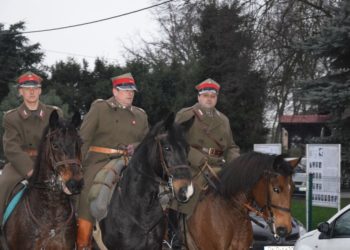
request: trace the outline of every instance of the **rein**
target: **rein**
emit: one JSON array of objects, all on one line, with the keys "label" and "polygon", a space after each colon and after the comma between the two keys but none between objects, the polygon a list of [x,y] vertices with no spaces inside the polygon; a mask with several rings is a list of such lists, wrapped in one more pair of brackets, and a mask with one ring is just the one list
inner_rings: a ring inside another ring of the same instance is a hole
[{"label": "rein", "polygon": [[[70,212],[69,216],[65,222],[61,226],[56,228],[54,227],[53,227],[47,232],[48,236],[43,242],[42,244],[43,246],[39,249],[46,249],[46,245],[48,244],[49,240],[53,238],[57,235],[73,220],[74,214],[74,207],[72,202],[70,200]],[[25,210],[29,216],[29,217],[34,223],[38,225],[40,232],[41,231],[43,230],[40,228],[44,228],[45,225],[41,223],[40,223],[39,219],[36,218],[31,208],[29,203],[28,196],[25,196],[24,201],[25,206]],[[46,234],[46,229],[45,232]]]},{"label": "rein", "polygon": [[[30,206],[29,199],[28,201],[28,196],[25,196],[25,207],[28,214],[31,219],[40,227],[44,226],[40,222],[35,216]],[[68,218],[67,219],[64,223],[64,225],[67,224],[72,221],[74,213],[74,207],[71,201],[70,202],[70,207],[71,211]]]}]

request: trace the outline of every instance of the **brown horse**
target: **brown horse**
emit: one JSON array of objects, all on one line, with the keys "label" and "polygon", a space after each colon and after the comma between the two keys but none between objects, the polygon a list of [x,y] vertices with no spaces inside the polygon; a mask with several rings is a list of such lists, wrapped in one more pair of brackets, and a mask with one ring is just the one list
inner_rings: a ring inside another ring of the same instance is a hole
[{"label": "brown horse", "polygon": [[237,158],[227,165],[219,175],[218,185],[217,189],[209,188],[197,206],[193,214],[187,221],[186,236],[187,244],[189,249],[214,250],[248,250],[253,240],[251,223],[248,212],[253,211],[261,215],[267,222],[271,230],[276,237],[281,236],[286,236],[291,230],[291,213],[290,209],[293,184],[292,179],[293,169],[298,161],[291,162],[286,162],[281,156],[269,155],[254,152],[250,152]]},{"label": "brown horse", "polygon": [[28,186],[19,202],[8,219],[3,229],[3,231],[6,241],[2,241],[3,244],[2,249],[9,249],[34,250],[38,249],[63,250],[72,250],[75,246],[75,237],[76,231],[75,213],[70,195],[79,193],[83,185],[83,178],[81,166],[81,140],[76,129],[80,122],[80,115],[76,114],[70,123],[60,119],[54,110],[50,116],[49,125],[45,130],[42,137],[38,151],[39,153],[34,168],[33,174],[28,181]]}]

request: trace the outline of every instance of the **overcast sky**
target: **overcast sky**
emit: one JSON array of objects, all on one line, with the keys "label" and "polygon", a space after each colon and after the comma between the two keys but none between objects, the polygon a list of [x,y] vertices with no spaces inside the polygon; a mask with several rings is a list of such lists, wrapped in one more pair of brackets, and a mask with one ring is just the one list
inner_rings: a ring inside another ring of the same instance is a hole
[{"label": "overcast sky", "polygon": [[[82,62],[84,56],[92,67],[95,57],[103,57],[110,62],[124,64],[123,52],[124,54],[123,44],[129,46],[133,43],[133,47],[139,46],[140,37],[151,39],[151,36],[156,36],[158,27],[154,14],[155,9],[140,12],[122,17],[84,26],[62,30],[39,33],[25,34],[31,43],[40,43],[41,47],[45,54],[45,64],[50,65],[54,64],[57,60],[65,60],[68,56],[76,58],[78,62]],[[128,12],[147,7],[153,5],[152,0],[0,0],[0,22],[5,24],[6,29],[11,24],[21,21],[26,23],[26,31],[46,29],[78,24],[93,21],[118,15]]]}]

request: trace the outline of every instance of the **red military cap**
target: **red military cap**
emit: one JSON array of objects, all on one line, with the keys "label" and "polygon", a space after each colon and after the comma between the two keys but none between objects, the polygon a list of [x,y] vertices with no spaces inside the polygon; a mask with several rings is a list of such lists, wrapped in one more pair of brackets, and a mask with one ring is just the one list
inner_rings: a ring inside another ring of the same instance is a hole
[{"label": "red military cap", "polygon": [[195,87],[198,91],[199,95],[200,94],[208,92],[215,93],[217,94],[218,93],[220,89],[220,85],[215,81],[209,78],[204,81],[200,83]]},{"label": "red military cap", "polygon": [[41,87],[41,83],[43,79],[39,76],[29,71],[20,76],[17,80],[18,84],[18,87]]},{"label": "red military cap", "polygon": [[119,90],[132,90],[137,91],[136,84],[135,86],[135,81],[131,73],[127,73],[122,75],[111,78],[113,87],[117,88]]}]

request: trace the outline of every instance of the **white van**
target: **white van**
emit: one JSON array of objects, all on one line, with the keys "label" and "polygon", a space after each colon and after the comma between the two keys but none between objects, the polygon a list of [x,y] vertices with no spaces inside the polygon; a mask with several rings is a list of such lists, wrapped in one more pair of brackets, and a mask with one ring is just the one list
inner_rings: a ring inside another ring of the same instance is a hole
[{"label": "white van", "polygon": [[299,238],[295,245],[294,250],[310,250],[314,249],[321,250],[350,250],[350,204],[349,204],[338,212],[327,221],[319,224],[317,230],[310,231]]}]

